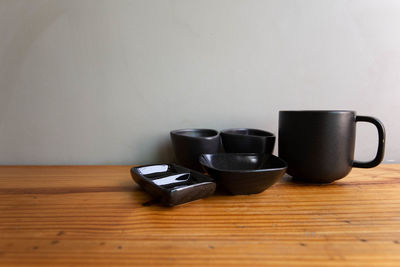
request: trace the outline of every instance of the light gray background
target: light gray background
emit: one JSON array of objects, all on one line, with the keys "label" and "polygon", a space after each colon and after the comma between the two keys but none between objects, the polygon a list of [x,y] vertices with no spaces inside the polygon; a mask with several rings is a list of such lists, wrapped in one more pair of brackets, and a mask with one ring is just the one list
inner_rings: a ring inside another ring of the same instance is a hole
[{"label": "light gray background", "polygon": [[[205,127],[219,129],[231,127],[254,127],[277,132],[278,111],[282,109],[352,109],[363,115],[372,115],[381,119],[387,128],[387,145],[385,162],[400,162],[399,142],[400,128],[397,122],[400,112],[400,1],[340,1],[300,1],[280,0],[272,1],[164,0],[122,1],[76,0],[55,1],[27,0],[0,0],[0,164],[142,164],[171,160],[172,154],[169,143],[169,130],[190,127]],[[377,134],[372,125],[359,124],[356,154],[357,159],[366,160],[375,155]]]}]

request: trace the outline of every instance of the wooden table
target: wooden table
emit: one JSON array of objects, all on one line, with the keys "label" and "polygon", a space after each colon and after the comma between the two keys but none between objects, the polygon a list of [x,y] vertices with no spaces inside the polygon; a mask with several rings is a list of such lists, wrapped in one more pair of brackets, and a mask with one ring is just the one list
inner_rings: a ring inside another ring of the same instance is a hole
[{"label": "wooden table", "polygon": [[172,208],[145,204],[150,199],[131,179],[128,166],[5,167],[0,167],[0,265],[103,265],[107,266],[124,265],[229,265],[270,265],[328,266],[332,265],[357,266],[400,266],[400,165],[382,165],[373,169],[354,169],[349,176],[342,180],[329,185],[308,185],[292,183],[288,177],[261,194],[248,196],[228,196],[220,194],[208,198]]}]

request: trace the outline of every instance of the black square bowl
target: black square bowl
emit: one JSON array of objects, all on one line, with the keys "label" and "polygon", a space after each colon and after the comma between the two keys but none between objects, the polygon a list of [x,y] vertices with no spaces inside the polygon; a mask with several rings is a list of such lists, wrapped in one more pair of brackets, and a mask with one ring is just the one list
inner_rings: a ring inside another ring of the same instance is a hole
[{"label": "black square bowl", "polygon": [[200,163],[210,176],[215,179],[218,185],[222,187],[233,195],[254,194],[262,192],[278,181],[285,174],[287,167],[287,163],[278,157],[261,153],[223,153],[219,154],[204,154],[200,156],[199,161]]}]

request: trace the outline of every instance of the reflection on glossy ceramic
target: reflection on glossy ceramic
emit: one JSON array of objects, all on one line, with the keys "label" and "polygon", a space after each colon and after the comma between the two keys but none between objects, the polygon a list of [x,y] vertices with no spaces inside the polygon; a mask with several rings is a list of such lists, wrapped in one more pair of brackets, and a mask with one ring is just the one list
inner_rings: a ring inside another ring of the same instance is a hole
[{"label": "reflection on glossy ceramic", "polygon": [[146,175],[154,173],[160,173],[167,172],[169,165],[165,164],[161,165],[154,165],[143,167],[137,170],[143,175]]},{"label": "reflection on glossy ceramic", "polygon": [[157,185],[177,185],[186,184],[189,182],[190,174],[188,173],[184,173],[182,174],[172,175],[167,177],[155,179],[152,181]]},{"label": "reflection on glossy ceramic", "polygon": [[155,198],[159,199],[162,204],[169,206],[173,206],[209,196],[214,193],[216,186],[212,178],[195,171],[173,164],[159,164],[157,165],[146,165],[132,168],[131,171],[132,178],[147,192]]}]

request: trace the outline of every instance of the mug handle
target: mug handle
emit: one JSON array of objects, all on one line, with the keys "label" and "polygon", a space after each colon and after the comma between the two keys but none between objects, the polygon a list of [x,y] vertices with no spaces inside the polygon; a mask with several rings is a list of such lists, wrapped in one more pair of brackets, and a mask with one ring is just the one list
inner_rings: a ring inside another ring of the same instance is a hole
[{"label": "mug handle", "polygon": [[375,125],[378,131],[378,148],[377,153],[375,157],[372,161],[365,162],[355,161],[353,163],[353,167],[364,168],[370,168],[374,167],[378,165],[382,162],[384,156],[385,146],[385,129],[381,121],[373,117],[365,116],[356,116],[356,122],[367,122],[371,123]]}]

